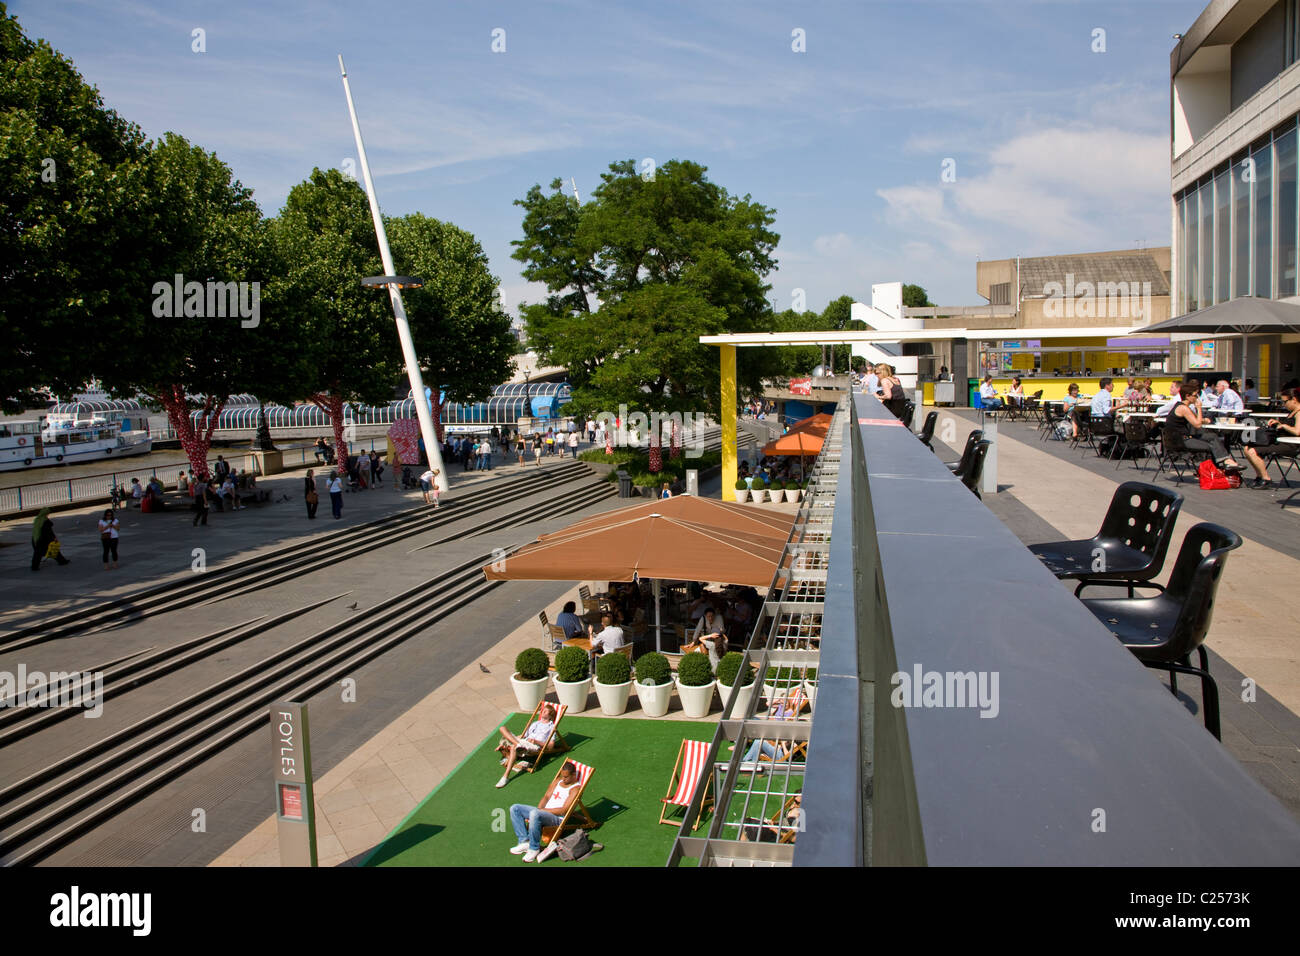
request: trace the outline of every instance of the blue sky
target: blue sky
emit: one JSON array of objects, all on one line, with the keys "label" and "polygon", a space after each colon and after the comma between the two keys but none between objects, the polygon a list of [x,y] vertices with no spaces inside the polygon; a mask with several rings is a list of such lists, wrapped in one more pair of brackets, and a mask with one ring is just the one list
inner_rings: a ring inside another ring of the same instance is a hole
[{"label": "blue sky", "polygon": [[[1066,3],[1028,0],[785,3],[720,0],[626,4],[608,0],[494,0],[490,2],[144,2],[140,0],[21,0],[8,5],[29,35],[44,38],[69,57],[113,108],[155,137],[171,129],[220,155],[270,215],[314,166],[337,167],[356,155],[335,55],[346,60],[382,207],[387,214],[421,211],[471,230],[486,248],[509,310],[544,293],[522,280],[509,243],[519,237],[520,210],[511,204],[533,185],[572,175],[584,200],[612,160],[687,158],[708,166],[711,180],[776,209],[779,269],[768,277],[775,306],[787,309],[800,288],[814,310],[844,292],[868,302],[872,282],[919,282],[941,304],[975,304],[975,260],[1170,244],[1168,53],[1204,7],[1203,0]],[[205,30],[206,52],[191,50],[195,28]],[[940,181],[945,158],[954,160],[955,182]],[[493,30],[504,29],[505,52],[493,53]],[[806,52],[793,51],[795,29],[804,31]],[[1095,29],[1104,30],[1105,52],[1093,52]]]}]

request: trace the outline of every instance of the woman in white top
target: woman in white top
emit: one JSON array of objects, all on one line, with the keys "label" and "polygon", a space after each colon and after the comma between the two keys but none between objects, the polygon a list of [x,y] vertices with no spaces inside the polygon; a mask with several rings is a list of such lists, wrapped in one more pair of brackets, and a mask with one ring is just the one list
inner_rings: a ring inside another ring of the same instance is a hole
[{"label": "woman in white top", "polygon": [[579,434],[577,431],[569,432],[568,441],[568,446],[572,454],[575,458],[577,457],[579,442]]},{"label": "woman in white top", "polygon": [[112,560],[112,569],[118,569],[118,549],[120,530],[120,524],[113,509],[107,509],[98,523],[103,553],[104,570],[110,570],[110,553]]},{"label": "woman in white top", "polygon": [[330,495],[334,519],[341,519],[342,515],[343,499],[343,487],[340,474],[337,470],[332,473],[328,486],[328,490]]}]

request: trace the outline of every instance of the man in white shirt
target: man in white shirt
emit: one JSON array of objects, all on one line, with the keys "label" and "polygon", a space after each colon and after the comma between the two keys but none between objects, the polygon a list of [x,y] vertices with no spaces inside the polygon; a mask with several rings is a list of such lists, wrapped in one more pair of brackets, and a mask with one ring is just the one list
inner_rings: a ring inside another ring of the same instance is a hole
[{"label": "man in white shirt", "polygon": [[1181,395],[1181,383],[1175,382],[1170,385],[1170,399],[1157,408],[1155,415],[1158,417],[1163,417],[1168,415],[1177,404],[1182,400]]},{"label": "man in white shirt", "polygon": [[1218,408],[1218,394],[1214,387],[1207,381],[1202,390],[1200,398],[1201,402],[1202,410],[1210,410]]},{"label": "man in white shirt", "polygon": [[992,374],[986,374],[980,386],[979,392],[982,404],[985,408],[992,409],[997,409],[1001,407],[1002,403],[1001,399],[997,398],[997,393],[992,384]]},{"label": "man in white shirt", "polygon": [[599,632],[591,633],[591,648],[593,655],[613,651],[625,646],[626,642],[623,629],[612,624],[612,616],[606,612],[601,619],[602,627]]},{"label": "man in white shirt", "polygon": [[1110,377],[1100,378],[1098,391],[1094,396],[1091,402],[1091,414],[1093,418],[1108,417],[1112,412],[1112,399],[1111,392],[1113,388],[1113,381]]},{"label": "man in white shirt", "polygon": [[1222,411],[1244,411],[1244,404],[1241,397],[1232,389],[1226,380],[1219,380],[1214,387],[1217,395],[1217,408]]}]

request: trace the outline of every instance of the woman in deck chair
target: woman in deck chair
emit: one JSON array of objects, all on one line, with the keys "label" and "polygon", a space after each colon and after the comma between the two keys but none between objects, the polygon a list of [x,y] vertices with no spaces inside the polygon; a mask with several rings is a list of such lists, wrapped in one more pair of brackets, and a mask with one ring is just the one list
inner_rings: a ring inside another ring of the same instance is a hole
[{"label": "woman in deck chair", "polygon": [[[794,751],[793,745],[779,741],[770,741],[763,739],[755,739],[742,758],[742,770],[756,772],[762,769],[757,762],[762,757],[775,761],[783,761],[791,758]],[[802,691],[797,691],[787,697],[774,699],[770,707],[767,718],[773,720],[792,720],[796,718],[804,703]]]},{"label": "woman in deck chair", "polygon": [[572,761],[565,761],[558,775],[536,808],[526,804],[513,804],[510,809],[510,818],[519,843],[509,850],[514,855],[522,854],[525,862],[533,862],[539,859],[543,827],[560,825],[568,810],[581,793],[581,779]]},{"label": "woman in deck chair", "polygon": [[505,758],[502,762],[505,769],[501,778],[496,784],[496,788],[502,788],[506,785],[509,775],[518,755],[525,754],[540,756],[540,752],[550,738],[555,728],[555,710],[553,704],[543,703],[538,713],[538,718],[527,727],[522,737],[516,737],[504,725],[499,728],[502,739],[497,749],[505,754]]},{"label": "woman in deck chair", "polygon": [[800,827],[802,810],[801,805],[801,794],[794,794],[787,803],[783,822],[780,811],[769,820],[747,817],[739,839],[743,842],[793,843]]}]

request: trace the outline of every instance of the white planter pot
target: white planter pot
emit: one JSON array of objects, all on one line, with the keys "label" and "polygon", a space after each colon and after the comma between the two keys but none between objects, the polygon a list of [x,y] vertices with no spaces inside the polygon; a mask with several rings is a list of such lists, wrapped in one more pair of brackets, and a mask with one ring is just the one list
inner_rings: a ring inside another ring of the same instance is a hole
[{"label": "white planter pot", "polygon": [[707,685],[694,687],[683,686],[678,678],[676,682],[678,694],[682,702],[683,710],[687,717],[697,718],[706,717],[711,708],[715,687],[715,682],[711,682]]},{"label": "white planter pot", "polygon": [[774,490],[770,492],[771,497],[773,502],[783,502],[787,500],[789,493],[784,488],[778,491]]},{"label": "white planter pot", "polygon": [[[746,715],[756,684],[752,682],[740,688],[736,702],[730,713],[730,719],[741,719]],[[720,681],[716,681],[717,689],[725,711],[726,705],[732,692],[732,686],[726,685]]]},{"label": "white planter pot", "polygon": [[751,503],[758,504],[765,502],[768,494],[767,490],[755,490],[751,489]]},{"label": "white planter pot", "polygon": [[786,494],[786,500],[790,502],[800,502],[802,494],[802,489],[792,489],[794,490],[787,489]]},{"label": "white planter pot", "polygon": [[636,689],[639,702],[643,711],[647,716],[662,717],[667,713],[670,705],[673,688],[673,683],[667,683],[660,685],[647,685],[636,681]]},{"label": "white planter pot", "polygon": [[623,714],[626,710],[632,685],[632,680],[619,684],[609,685],[596,681],[594,685],[602,712],[608,716],[615,716]]},{"label": "white planter pot", "polygon": [[568,714],[583,713],[586,709],[592,682],[590,677],[578,682],[565,682],[555,679],[554,684],[560,703],[566,706]]},{"label": "white planter pot", "polygon": [[746,503],[749,499],[750,493],[748,489],[736,489],[735,493],[737,503]]},{"label": "white planter pot", "polygon": [[531,714],[545,697],[548,689],[549,675],[536,680],[529,681],[519,680],[517,673],[511,676],[510,681],[520,712]]}]

